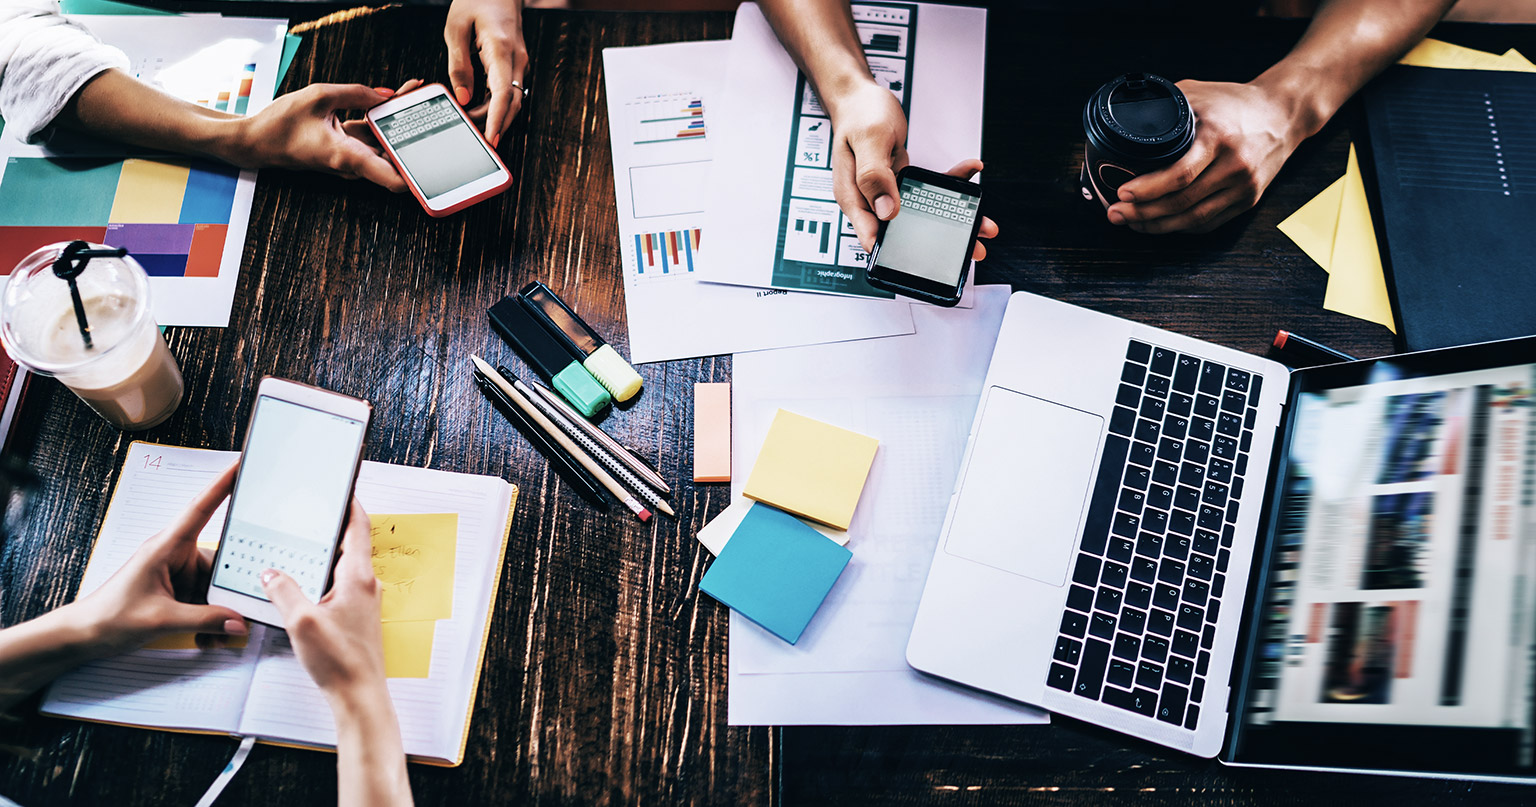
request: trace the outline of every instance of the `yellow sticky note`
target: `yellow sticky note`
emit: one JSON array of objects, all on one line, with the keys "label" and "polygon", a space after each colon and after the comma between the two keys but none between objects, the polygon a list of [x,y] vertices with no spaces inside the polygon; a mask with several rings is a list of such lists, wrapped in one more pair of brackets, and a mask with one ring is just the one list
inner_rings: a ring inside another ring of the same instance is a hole
[{"label": "yellow sticky note", "polygon": [[383,646],[386,678],[427,678],[429,675],[436,621],[396,621],[383,623]]},{"label": "yellow sticky note", "polygon": [[454,513],[438,514],[372,515],[373,567],[383,589],[382,617],[385,622],[451,619],[453,585],[458,516]]},{"label": "yellow sticky note", "polygon": [[[191,650],[198,649],[195,640],[196,633],[179,633],[163,636],[144,645],[144,649],[171,650]],[[248,636],[226,637],[226,646],[235,649],[241,649],[247,646]],[[196,545],[201,550],[217,551],[218,542],[200,542]]]},{"label": "yellow sticky note", "polygon": [[1324,308],[1380,324],[1396,333],[1379,250],[1355,148],[1351,143],[1346,173],[1343,181],[1338,228],[1329,262],[1330,277],[1324,300]]},{"label": "yellow sticky note", "polygon": [[127,159],[123,163],[108,223],[160,223],[175,224],[179,222],[183,199],[189,179],[190,167],[189,162],[168,160]]},{"label": "yellow sticky note", "polygon": [[777,413],[744,490],[745,496],[805,518],[843,530],[848,529],[879,444],[876,439],[780,409]]},{"label": "yellow sticky note", "polygon": [[1280,223],[1278,228],[1326,271],[1330,271],[1330,264],[1337,230],[1345,178],[1341,177],[1297,211]]},{"label": "yellow sticky note", "polygon": [[1495,54],[1461,46],[1430,38],[1426,38],[1400,59],[1399,64],[1446,69],[1471,69],[1526,72],[1536,72],[1536,68],[1517,51],[1512,50],[1504,54]]}]

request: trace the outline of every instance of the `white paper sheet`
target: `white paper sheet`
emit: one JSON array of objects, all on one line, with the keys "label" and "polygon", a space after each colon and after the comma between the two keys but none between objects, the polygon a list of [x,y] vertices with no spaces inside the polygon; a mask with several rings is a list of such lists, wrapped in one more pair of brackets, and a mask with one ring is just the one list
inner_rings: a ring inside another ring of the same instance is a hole
[{"label": "white paper sheet", "polygon": [[714,239],[704,227],[705,180],[718,145],[716,109],[732,43],[713,41],[603,50],[631,357],[635,364],[798,345],[912,333],[910,305],[699,283],[694,268],[713,243],[737,248],[731,241]]},{"label": "white paper sheet", "polygon": [[1009,294],[1007,286],[978,286],[974,310],[914,307],[916,333],[907,336],[736,355],[733,374],[733,487],[739,496],[777,408],[785,408],[878,438],[881,445],[849,531],[853,559],[797,644],[790,645],[733,612],[730,625],[728,722],[732,725],[995,724],[1045,722],[1045,713],[918,674],[905,663],[905,648]]},{"label": "white paper sheet", "polygon": [[[717,145],[705,227],[732,249],[705,255],[697,270],[705,282],[788,289],[817,287],[822,281],[775,277],[781,246],[785,257],[830,264],[812,274],[862,272],[863,254],[850,226],[829,195],[811,189],[830,184],[829,140],[822,137],[820,102],[812,93],[796,98],[798,71],[755,3],[745,3],[738,8],[732,42],[732,63],[723,99],[723,136]],[[919,3],[900,3],[883,6],[853,6],[872,70],[902,101],[910,91],[908,152],[911,164],[943,172],[962,160],[981,156],[982,97],[985,56],[986,10]],[[905,40],[893,50],[868,45],[869,31],[879,26],[862,20],[887,13],[891,9],[915,10],[915,25],[889,26],[889,32],[913,31],[909,88]],[[819,219],[817,231],[835,222],[838,246],[817,259],[820,243],[804,244],[803,232],[792,221]],[[786,172],[792,155],[796,182],[786,195]],[[854,291],[833,279],[823,291]],[[974,269],[961,305],[969,307]],[[878,292],[860,284],[866,294]],[[796,109],[802,112],[797,129]]]},{"label": "white paper sheet", "polygon": [[[79,238],[128,247],[150,274],[152,305],[160,325],[227,326],[247,231],[257,171],[240,171],[209,161],[161,154],[58,131],[46,147],[21,143],[12,129],[0,136],[0,244],[6,244],[0,266],[0,291],[20,256],[48,243]],[[236,111],[244,80],[250,80],[242,112],[253,115],[272,101],[286,28],[285,21],[199,15],[71,15],[71,19],[128,55],[131,74],[181,99],[214,108],[220,92],[230,93],[229,111]],[[169,198],[139,192],[149,184],[148,173],[125,175],[115,168],[124,158],[174,161],[189,168],[188,192]],[[73,178],[59,188],[56,173],[39,167],[50,157],[53,165],[68,167]],[[39,204],[17,204],[35,198]]]}]

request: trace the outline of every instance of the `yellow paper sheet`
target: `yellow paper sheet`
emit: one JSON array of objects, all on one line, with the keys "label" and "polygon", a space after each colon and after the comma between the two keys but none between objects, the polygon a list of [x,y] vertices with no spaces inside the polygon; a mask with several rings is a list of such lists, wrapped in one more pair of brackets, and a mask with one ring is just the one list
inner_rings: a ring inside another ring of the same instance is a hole
[{"label": "yellow paper sheet", "polygon": [[747,497],[841,530],[847,530],[868,476],[879,442],[873,438],[781,409],[777,413],[743,492]]},{"label": "yellow paper sheet", "polygon": [[1399,64],[1447,69],[1471,69],[1526,72],[1536,72],[1536,67],[1514,48],[1502,55],[1476,50],[1427,37],[1400,60]]},{"label": "yellow paper sheet", "polygon": [[386,678],[428,678],[436,621],[396,621],[383,623],[383,644]]},{"label": "yellow paper sheet", "polygon": [[1345,179],[1341,177],[1297,211],[1278,225],[1279,229],[1326,271],[1330,271],[1330,265],[1338,223]]},{"label": "yellow paper sheet", "polygon": [[377,515],[372,517],[373,566],[383,588],[382,618],[386,623],[397,621],[426,621],[451,618],[455,554],[458,520],[457,513],[441,514]]},{"label": "yellow paper sheet", "polygon": [[1343,182],[1338,226],[1329,263],[1330,277],[1324,300],[1324,308],[1383,325],[1396,334],[1382,263],[1355,148],[1351,143],[1346,173]]}]

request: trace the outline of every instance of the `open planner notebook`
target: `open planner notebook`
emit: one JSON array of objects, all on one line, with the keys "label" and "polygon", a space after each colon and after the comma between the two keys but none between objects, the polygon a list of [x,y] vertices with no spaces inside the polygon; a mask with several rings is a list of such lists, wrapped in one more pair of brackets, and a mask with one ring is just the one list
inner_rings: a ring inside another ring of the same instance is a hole
[{"label": "open planner notebook", "polygon": [[[205,651],[163,642],[114,658],[90,663],[57,680],[45,695],[43,714],[150,728],[258,737],[263,742],[334,749],[335,731],[328,703],[295,656],[284,631],[254,623],[245,646]],[[517,488],[501,479],[364,461],[355,494],[370,513],[456,513],[451,617],[435,621],[426,677],[388,679],[388,687],[401,723],[405,752],[416,762],[453,766],[462,761]],[[81,597],[101,586],[147,538],[159,531],[238,454],[136,442],[132,445],[81,582]],[[220,506],[198,539],[200,544],[217,544],[226,509]]]}]

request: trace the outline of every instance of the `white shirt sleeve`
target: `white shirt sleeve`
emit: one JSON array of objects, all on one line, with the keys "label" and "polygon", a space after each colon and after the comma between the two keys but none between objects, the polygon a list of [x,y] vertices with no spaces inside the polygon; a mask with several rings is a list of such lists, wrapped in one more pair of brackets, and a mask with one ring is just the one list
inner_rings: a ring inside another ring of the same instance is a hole
[{"label": "white shirt sleeve", "polygon": [[4,117],[7,128],[15,128],[17,137],[28,142],[42,140],[46,130],[70,100],[91,78],[110,68],[128,69],[129,61],[121,50],[101,43],[86,29],[65,19],[60,13],[56,0],[0,0],[0,116]]}]

